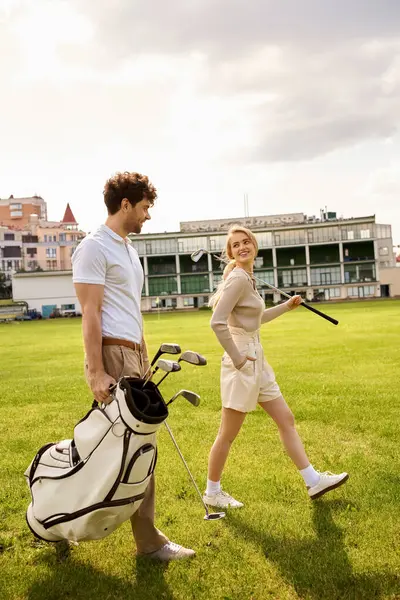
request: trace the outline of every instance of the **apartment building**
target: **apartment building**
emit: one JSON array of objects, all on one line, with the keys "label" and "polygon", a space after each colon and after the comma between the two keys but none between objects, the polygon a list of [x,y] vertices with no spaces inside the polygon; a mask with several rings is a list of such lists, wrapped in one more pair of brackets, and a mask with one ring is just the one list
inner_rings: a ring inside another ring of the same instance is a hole
[{"label": "apartment building", "polygon": [[47,204],[40,196],[36,196],[24,198],[16,198],[12,195],[7,199],[0,199],[0,226],[18,229],[22,229],[29,224],[31,215],[35,214],[40,219],[46,221],[47,219]]},{"label": "apartment building", "polygon": [[[32,213],[21,230],[15,223],[11,226],[0,225],[0,272],[4,272],[9,279],[14,272],[26,271],[71,270],[71,256],[80,239],[86,234],[80,229],[68,203],[62,220],[50,222],[46,219],[41,219],[37,212]],[[47,215],[47,207],[42,205],[42,214]]]}]

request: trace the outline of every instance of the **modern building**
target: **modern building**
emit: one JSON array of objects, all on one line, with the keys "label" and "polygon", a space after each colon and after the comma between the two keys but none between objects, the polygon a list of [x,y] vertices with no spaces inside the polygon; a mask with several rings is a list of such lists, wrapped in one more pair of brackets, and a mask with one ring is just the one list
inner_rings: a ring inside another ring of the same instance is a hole
[{"label": "modern building", "polygon": [[255,267],[255,275],[266,283],[259,283],[259,290],[266,301],[278,302],[281,296],[268,288],[270,284],[291,294],[299,293],[310,301],[342,300],[360,298],[388,297],[394,295],[390,283],[380,284],[380,270],[395,267],[391,226],[377,224],[374,216],[345,219],[337,217],[336,213],[321,212],[320,218],[308,217],[301,213],[219,220],[183,222],[178,233],[141,234],[132,236],[132,242],[139,254],[145,275],[142,303],[143,310],[198,307],[207,304],[211,294],[221,279],[223,264],[213,255],[204,255],[197,264],[190,259],[191,252],[203,247],[218,256],[224,247],[227,229],[234,224],[242,224],[254,232],[259,245],[259,252]]},{"label": "modern building", "polygon": [[[267,302],[278,302],[282,297],[270,289],[268,283],[291,294],[299,293],[310,301],[327,301],[400,296],[400,269],[395,268],[395,258],[390,225],[376,224],[374,216],[345,219],[336,217],[336,213],[323,212],[319,218],[308,217],[301,213],[180,223],[180,232],[132,235],[132,243],[137,250],[145,273],[142,301],[142,311],[198,308],[205,305],[221,279],[223,266],[217,258],[224,247],[227,231],[232,224],[243,224],[255,233],[259,246],[259,252],[255,267],[255,275],[266,283],[259,283],[259,291]],[[30,306],[46,314],[56,308],[63,312],[72,311],[81,312],[72,283],[72,274],[61,261],[38,272],[23,272],[13,275],[14,300],[26,300]],[[208,250],[197,263],[192,261],[190,255],[201,247]],[[52,240],[50,244],[60,244]]]}]

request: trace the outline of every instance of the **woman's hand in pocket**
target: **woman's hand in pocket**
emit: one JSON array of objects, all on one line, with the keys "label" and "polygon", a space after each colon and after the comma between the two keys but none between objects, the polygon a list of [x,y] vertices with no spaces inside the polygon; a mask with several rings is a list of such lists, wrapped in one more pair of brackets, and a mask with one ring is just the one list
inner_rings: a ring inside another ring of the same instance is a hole
[{"label": "woman's hand in pocket", "polygon": [[242,362],[238,365],[235,367],[239,370],[240,370],[244,367],[248,360],[255,363],[256,359],[253,355],[253,357],[246,355],[246,356]]}]

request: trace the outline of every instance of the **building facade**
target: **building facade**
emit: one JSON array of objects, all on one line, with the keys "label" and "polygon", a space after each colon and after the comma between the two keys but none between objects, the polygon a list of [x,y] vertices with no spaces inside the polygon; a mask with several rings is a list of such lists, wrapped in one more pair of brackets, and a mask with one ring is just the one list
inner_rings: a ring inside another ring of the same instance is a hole
[{"label": "building facade", "polygon": [[[259,251],[255,266],[255,275],[265,283],[258,283],[260,292],[266,301],[277,302],[281,296],[268,288],[270,284],[291,294],[298,293],[310,301],[323,301],[392,296],[390,283],[380,284],[380,269],[395,267],[391,226],[376,224],[374,216],[338,220],[335,213],[321,213],[321,218],[307,217],[301,213],[274,216],[187,222],[181,224],[180,232],[173,233],[132,235],[132,242],[139,254],[145,275],[142,303],[143,310],[200,307],[207,304],[210,296],[222,277],[223,264],[216,258],[224,248],[227,230],[234,224],[241,224],[251,229],[257,238]],[[200,248],[210,251],[212,255],[205,254],[196,264],[190,258],[191,253]]]},{"label": "building facade", "polygon": [[[15,223],[11,226],[0,226],[0,272],[4,273],[6,278],[10,280],[13,274],[17,272],[47,271],[51,270],[62,271],[71,271],[71,256],[80,239],[86,235],[80,230],[71,209],[68,203],[62,220],[53,222],[40,218],[37,212],[30,214],[22,229]],[[47,215],[46,202],[43,209],[41,204],[41,214]]]},{"label": "building facade", "polygon": [[[337,220],[335,213],[323,213],[319,219],[296,214],[182,223],[180,232],[131,235],[133,246],[137,249],[145,275],[142,297],[142,311],[178,309],[193,309],[205,306],[222,277],[223,265],[218,258],[224,247],[227,229],[234,224],[241,224],[252,229],[259,243],[259,251],[255,266],[255,275],[265,283],[258,283],[260,293],[266,302],[275,303],[281,300],[281,296],[270,289],[268,283],[290,294],[298,293],[310,301],[327,301],[400,296],[400,269],[395,267],[391,229],[390,225],[376,224],[374,216]],[[46,316],[57,309],[63,314],[82,312],[73,287],[70,264],[58,260],[53,264],[46,264],[44,270],[15,273],[13,277],[14,300],[27,301],[30,308],[35,308]],[[47,235],[46,247],[59,246],[62,232],[52,233],[57,230],[43,227],[40,231],[41,241]],[[77,236],[75,240],[70,240],[70,251],[78,243],[81,233],[76,229],[63,229],[64,233]],[[191,259],[191,254],[202,247],[212,253],[206,254],[195,264]]]},{"label": "building facade", "polygon": [[29,224],[31,215],[35,214],[40,219],[46,221],[47,219],[47,204],[40,196],[36,196],[25,198],[16,198],[12,195],[7,199],[0,199],[0,226],[22,229]]}]

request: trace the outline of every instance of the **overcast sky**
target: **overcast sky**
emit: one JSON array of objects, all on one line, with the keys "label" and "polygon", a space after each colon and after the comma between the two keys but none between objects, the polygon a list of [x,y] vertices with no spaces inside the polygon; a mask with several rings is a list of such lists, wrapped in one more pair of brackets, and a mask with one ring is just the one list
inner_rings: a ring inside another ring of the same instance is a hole
[{"label": "overcast sky", "polygon": [[251,216],[295,211],[317,216],[324,206],[344,217],[376,214],[378,222],[393,224],[394,243],[400,243],[400,0],[0,0],[0,197],[40,194],[47,201],[50,219],[61,219],[67,201],[84,230],[92,230],[105,219],[102,191],[105,180],[116,170],[134,170],[148,174],[160,193],[151,220],[143,232],[179,230],[179,221],[244,216],[243,196],[247,192]]}]

